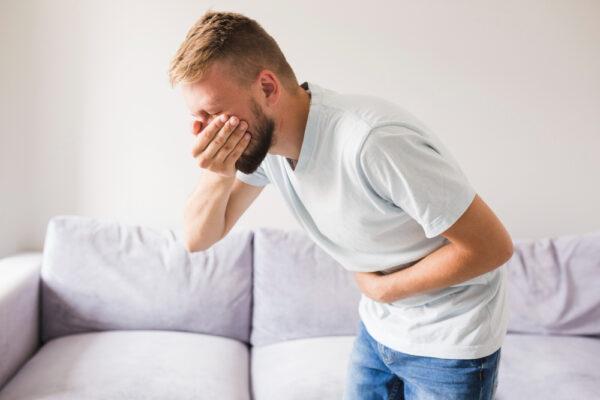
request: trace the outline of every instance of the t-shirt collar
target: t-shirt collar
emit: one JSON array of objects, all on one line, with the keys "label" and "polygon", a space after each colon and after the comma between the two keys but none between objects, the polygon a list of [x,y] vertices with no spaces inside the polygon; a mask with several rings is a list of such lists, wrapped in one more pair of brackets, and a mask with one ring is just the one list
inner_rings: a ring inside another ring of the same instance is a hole
[{"label": "t-shirt collar", "polygon": [[298,177],[302,174],[310,163],[316,142],[317,128],[318,106],[321,100],[321,92],[320,87],[312,83],[305,81],[300,86],[311,94],[309,111],[303,139],[297,163],[295,169],[292,169],[288,161],[284,160],[290,174]]}]

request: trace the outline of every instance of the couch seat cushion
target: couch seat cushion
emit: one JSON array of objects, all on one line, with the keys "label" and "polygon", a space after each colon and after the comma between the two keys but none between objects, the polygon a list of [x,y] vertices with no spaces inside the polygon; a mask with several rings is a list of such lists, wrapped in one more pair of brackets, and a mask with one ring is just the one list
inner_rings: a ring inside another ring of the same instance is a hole
[{"label": "couch seat cushion", "polygon": [[258,347],[252,347],[250,356],[252,373],[251,384],[253,398],[259,400],[308,400],[341,399],[345,380],[347,367],[355,336],[331,336],[291,340]]},{"label": "couch seat cushion", "polygon": [[127,331],[123,330],[75,334],[54,339],[45,344],[18,372],[0,393],[0,400],[50,399],[57,400],[128,399],[162,400],[171,399],[232,399],[249,400],[249,354],[247,345],[233,339],[202,334],[172,331]]},{"label": "couch seat cushion", "polygon": [[600,338],[569,336],[551,336],[520,334],[508,334],[502,347],[498,377],[499,384],[495,400],[536,399],[570,400],[575,399],[600,399],[600,372],[598,360],[600,356]]},{"label": "couch seat cushion", "polygon": [[[569,336],[552,336],[517,334],[507,334],[502,348],[498,378],[498,387],[495,400],[536,399],[570,400],[575,399],[600,399],[600,371],[597,367],[600,353],[600,338]],[[342,399],[346,372],[355,336],[336,336],[293,340],[252,348],[250,358],[252,372],[251,389],[254,398],[262,400]]]}]

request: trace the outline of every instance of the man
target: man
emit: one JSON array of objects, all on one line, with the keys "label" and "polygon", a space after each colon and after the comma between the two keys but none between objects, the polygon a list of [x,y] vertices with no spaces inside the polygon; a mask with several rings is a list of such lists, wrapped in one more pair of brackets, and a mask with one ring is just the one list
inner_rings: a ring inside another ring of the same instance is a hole
[{"label": "man", "polygon": [[362,296],[359,307],[360,327],[350,358],[344,391],[344,399],[398,398],[417,399],[492,399],[496,387],[500,351],[508,321],[505,264],[513,253],[512,239],[497,217],[479,197],[445,146],[425,125],[397,105],[372,96],[340,94],[310,82],[299,83],[274,39],[255,21],[237,13],[208,11],[191,29],[172,61],[169,70],[171,85],[180,83],[184,99],[194,118],[190,130],[196,137],[191,154],[204,170],[198,185],[186,201],[184,235],[188,251],[204,250],[225,236],[266,185],[273,182],[309,237],[347,269],[353,271]]}]

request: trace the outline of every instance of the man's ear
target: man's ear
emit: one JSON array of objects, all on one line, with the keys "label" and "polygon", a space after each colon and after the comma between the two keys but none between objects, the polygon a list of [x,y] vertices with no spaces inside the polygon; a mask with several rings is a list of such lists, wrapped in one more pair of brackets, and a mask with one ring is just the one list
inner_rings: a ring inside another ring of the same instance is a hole
[{"label": "man's ear", "polygon": [[281,85],[279,81],[273,72],[267,69],[261,71],[258,78],[259,83],[262,94],[265,99],[266,105],[270,107],[274,106],[279,100],[281,93]]}]

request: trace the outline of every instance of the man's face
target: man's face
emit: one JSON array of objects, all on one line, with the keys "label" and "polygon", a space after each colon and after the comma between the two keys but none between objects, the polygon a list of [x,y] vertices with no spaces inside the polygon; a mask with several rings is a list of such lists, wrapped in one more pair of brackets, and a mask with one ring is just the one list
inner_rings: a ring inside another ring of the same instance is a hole
[{"label": "man's face", "polygon": [[249,91],[241,89],[233,79],[227,77],[222,64],[213,63],[208,69],[202,80],[191,84],[183,83],[181,85],[183,95],[187,106],[200,125],[200,132],[215,118],[221,114],[238,117],[240,121],[246,121],[248,125],[247,131],[251,136],[250,141],[235,163],[236,169],[247,174],[253,173],[263,161],[272,145],[276,144],[274,138],[275,121],[267,116]]}]

